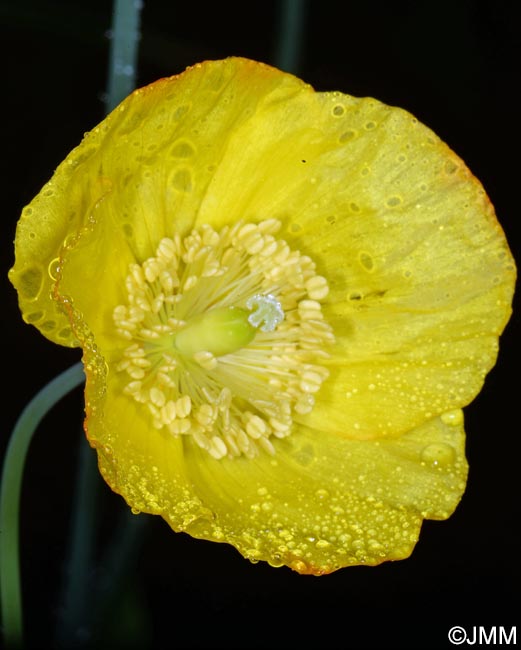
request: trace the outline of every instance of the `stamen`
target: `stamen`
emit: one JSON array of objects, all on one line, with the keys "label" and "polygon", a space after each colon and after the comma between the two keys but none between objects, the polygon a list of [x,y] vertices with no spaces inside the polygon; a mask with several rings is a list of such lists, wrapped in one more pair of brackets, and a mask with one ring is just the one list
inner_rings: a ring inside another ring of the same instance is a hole
[{"label": "stamen", "polygon": [[326,348],[334,342],[333,331],[324,318],[321,303],[329,291],[326,279],[316,274],[313,261],[274,237],[281,225],[272,219],[257,224],[235,224],[218,232],[206,225],[184,237],[162,238],[155,254],[140,264],[131,264],[125,284],[129,300],[113,310],[114,328],[125,344],[114,368],[128,378],[123,392],[150,412],[152,426],[176,437],[184,436],[216,459],[241,457],[252,458],[261,452],[276,454],[275,440],[290,435],[294,417],[303,417],[313,409],[316,395],[329,373],[324,366],[329,356]]}]

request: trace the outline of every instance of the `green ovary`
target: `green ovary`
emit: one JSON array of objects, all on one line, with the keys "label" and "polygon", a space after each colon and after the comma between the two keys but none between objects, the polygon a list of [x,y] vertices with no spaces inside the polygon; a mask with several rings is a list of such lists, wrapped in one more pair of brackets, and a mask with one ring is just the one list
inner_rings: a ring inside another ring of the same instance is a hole
[{"label": "green ovary", "polygon": [[186,357],[191,357],[200,352],[209,352],[216,357],[232,353],[248,345],[254,338],[257,330],[248,321],[249,312],[241,308],[233,307],[224,307],[215,309],[199,315],[189,320],[185,327],[176,334],[174,344],[179,353]]}]

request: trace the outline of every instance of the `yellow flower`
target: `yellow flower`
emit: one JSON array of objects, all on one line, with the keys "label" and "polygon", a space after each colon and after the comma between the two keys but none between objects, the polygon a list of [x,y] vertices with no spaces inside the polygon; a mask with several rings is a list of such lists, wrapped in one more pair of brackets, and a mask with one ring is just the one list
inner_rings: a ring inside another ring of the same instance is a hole
[{"label": "yellow flower", "polygon": [[513,259],[486,193],[458,157],[429,130],[408,113],[371,99],[358,99],[337,92],[319,93],[293,76],[254,61],[234,58],[195,65],[182,74],[135,91],[76,147],[21,216],[16,235],[16,263],[9,276],[17,289],[24,318],[55,343],[83,348],[86,373],[86,430],[105,480],[136,510],[162,515],[174,530],[234,545],[247,559],[289,566],[300,573],[322,574],[353,564],[373,564],[408,557],[417,541],[422,520],[448,518],[465,490],[466,473],[462,408],[477,394],[496,357],[498,338],[508,319],[515,275]]}]

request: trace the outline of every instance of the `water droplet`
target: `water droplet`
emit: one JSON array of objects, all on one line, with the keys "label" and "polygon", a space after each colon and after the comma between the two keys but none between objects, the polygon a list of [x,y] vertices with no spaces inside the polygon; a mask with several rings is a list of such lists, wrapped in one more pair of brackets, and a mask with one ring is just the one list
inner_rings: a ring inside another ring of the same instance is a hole
[{"label": "water droplet", "polygon": [[26,315],[25,318],[26,322],[29,323],[33,324],[37,322],[43,318],[44,314],[42,311],[36,311],[38,312],[33,312]]},{"label": "water droplet", "polygon": [[193,186],[191,172],[189,169],[178,169],[173,173],[171,181],[171,185],[180,192],[186,193],[191,192]]},{"label": "water droplet", "polygon": [[44,332],[50,333],[52,331],[56,328],[56,322],[52,320],[50,320],[42,323],[39,327],[40,330]]},{"label": "water droplet", "polygon": [[316,547],[322,549],[324,549],[330,546],[330,542],[327,542],[329,541],[323,539],[319,539],[316,543]]},{"label": "water droplet", "polygon": [[57,333],[57,337],[63,340],[67,340],[74,336],[71,329],[69,328],[64,328]]},{"label": "water droplet", "polygon": [[326,499],[329,497],[329,493],[327,490],[323,489],[318,489],[316,492],[316,497],[321,500]]},{"label": "water droplet", "polygon": [[356,131],[351,129],[342,133],[339,137],[339,142],[341,143],[345,143],[349,141],[354,139],[356,135]]},{"label": "water droplet", "polygon": [[39,268],[32,267],[24,271],[19,278],[19,292],[25,299],[32,300],[36,299],[41,290],[43,282],[43,275]]},{"label": "water droplet", "polygon": [[283,562],[282,557],[279,553],[275,553],[267,560],[269,564],[275,568],[281,567],[284,563]]},{"label": "water droplet", "polygon": [[451,445],[444,443],[433,443],[424,448],[421,453],[421,459],[426,463],[433,466],[442,467],[446,467],[454,462],[455,458],[455,450]]},{"label": "water droplet", "polygon": [[174,157],[181,158],[189,158],[195,154],[195,148],[190,142],[186,141],[177,141],[172,147],[170,151],[170,155]]},{"label": "water droplet", "polygon": [[123,64],[122,62],[116,61],[114,67],[115,72],[117,75],[121,75],[131,77],[134,73],[134,68],[132,65],[128,64]]},{"label": "water droplet", "polygon": [[190,107],[189,105],[182,105],[177,108],[174,113],[174,117],[177,121],[181,118],[189,111]]},{"label": "water droplet", "polygon": [[224,533],[220,527],[214,527],[213,532],[214,539],[218,541],[223,540],[225,536]]},{"label": "water droplet", "polygon": [[307,571],[307,566],[305,562],[299,559],[294,559],[290,564],[291,568],[299,573],[303,573]]},{"label": "water droplet", "polygon": [[250,560],[250,562],[254,563],[258,563],[259,559],[260,559],[261,555],[260,551],[254,548],[250,548],[252,549],[247,549],[245,552],[245,557]]},{"label": "water droplet", "polygon": [[50,278],[55,281],[57,280],[60,273],[60,259],[59,257],[55,257],[50,263],[49,261],[49,265],[47,268],[47,274],[48,272]]},{"label": "water droplet", "polygon": [[387,207],[393,208],[398,206],[402,203],[402,199],[399,195],[395,195],[390,197],[389,197],[386,202]]},{"label": "water droplet", "polygon": [[446,173],[450,175],[454,174],[457,170],[459,166],[452,161],[447,161],[445,164],[444,169]]},{"label": "water droplet", "polygon": [[365,252],[361,252],[359,255],[359,259],[360,263],[364,268],[366,270],[370,272],[374,270],[374,264],[373,259],[369,253]]},{"label": "water droplet", "polygon": [[257,494],[260,496],[266,496],[268,493],[268,489],[265,487],[260,487],[259,489],[258,487]]},{"label": "water droplet", "polygon": [[456,409],[442,414],[441,419],[444,424],[451,426],[457,426],[463,423],[463,413],[461,409]]}]

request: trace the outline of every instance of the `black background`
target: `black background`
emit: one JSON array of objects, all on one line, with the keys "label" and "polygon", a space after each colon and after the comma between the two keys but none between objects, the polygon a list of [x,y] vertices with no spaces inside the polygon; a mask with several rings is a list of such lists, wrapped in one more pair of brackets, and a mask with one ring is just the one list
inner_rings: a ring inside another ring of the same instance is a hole
[{"label": "black background", "polygon": [[[425,522],[420,541],[410,559],[373,568],[355,567],[319,579],[246,561],[230,546],[194,540],[183,534],[174,534],[160,518],[149,517],[137,564],[128,571],[126,589],[111,613],[111,623],[127,630],[127,637],[99,647],[216,648],[450,648],[446,635],[451,626],[514,626],[514,586],[518,579],[518,477],[520,473],[518,359],[519,315],[515,313],[502,339],[499,361],[478,398],[466,410],[470,472],[467,492],[453,517],[447,522]],[[517,1],[354,1],[309,0],[299,76],[319,90],[338,90],[360,96],[369,95],[409,110],[441,136],[466,162],[488,191],[516,257],[519,245],[518,217],[520,201],[519,161],[520,53],[521,34]],[[6,273],[13,261],[12,242],[20,210],[36,193],[73,146],[104,116],[102,97],[106,84],[111,1],[4,0],[0,3],[2,82],[1,298],[2,390],[1,450],[24,403],[51,378],[80,358],[78,352],[55,347],[22,321]],[[47,417],[30,450],[23,493],[22,538],[23,579],[28,646],[50,648],[70,518],[82,408],[82,391],[76,391]],[[279,3],[274,0],[243,2],[183,2],[146,0],[143,11],[138,86],[181,71],[188,65],[205,59],[239,55],[274,63]],[[113,519],[123,506],[120,498],[100,485],[99,546],[108,540]]]}]

